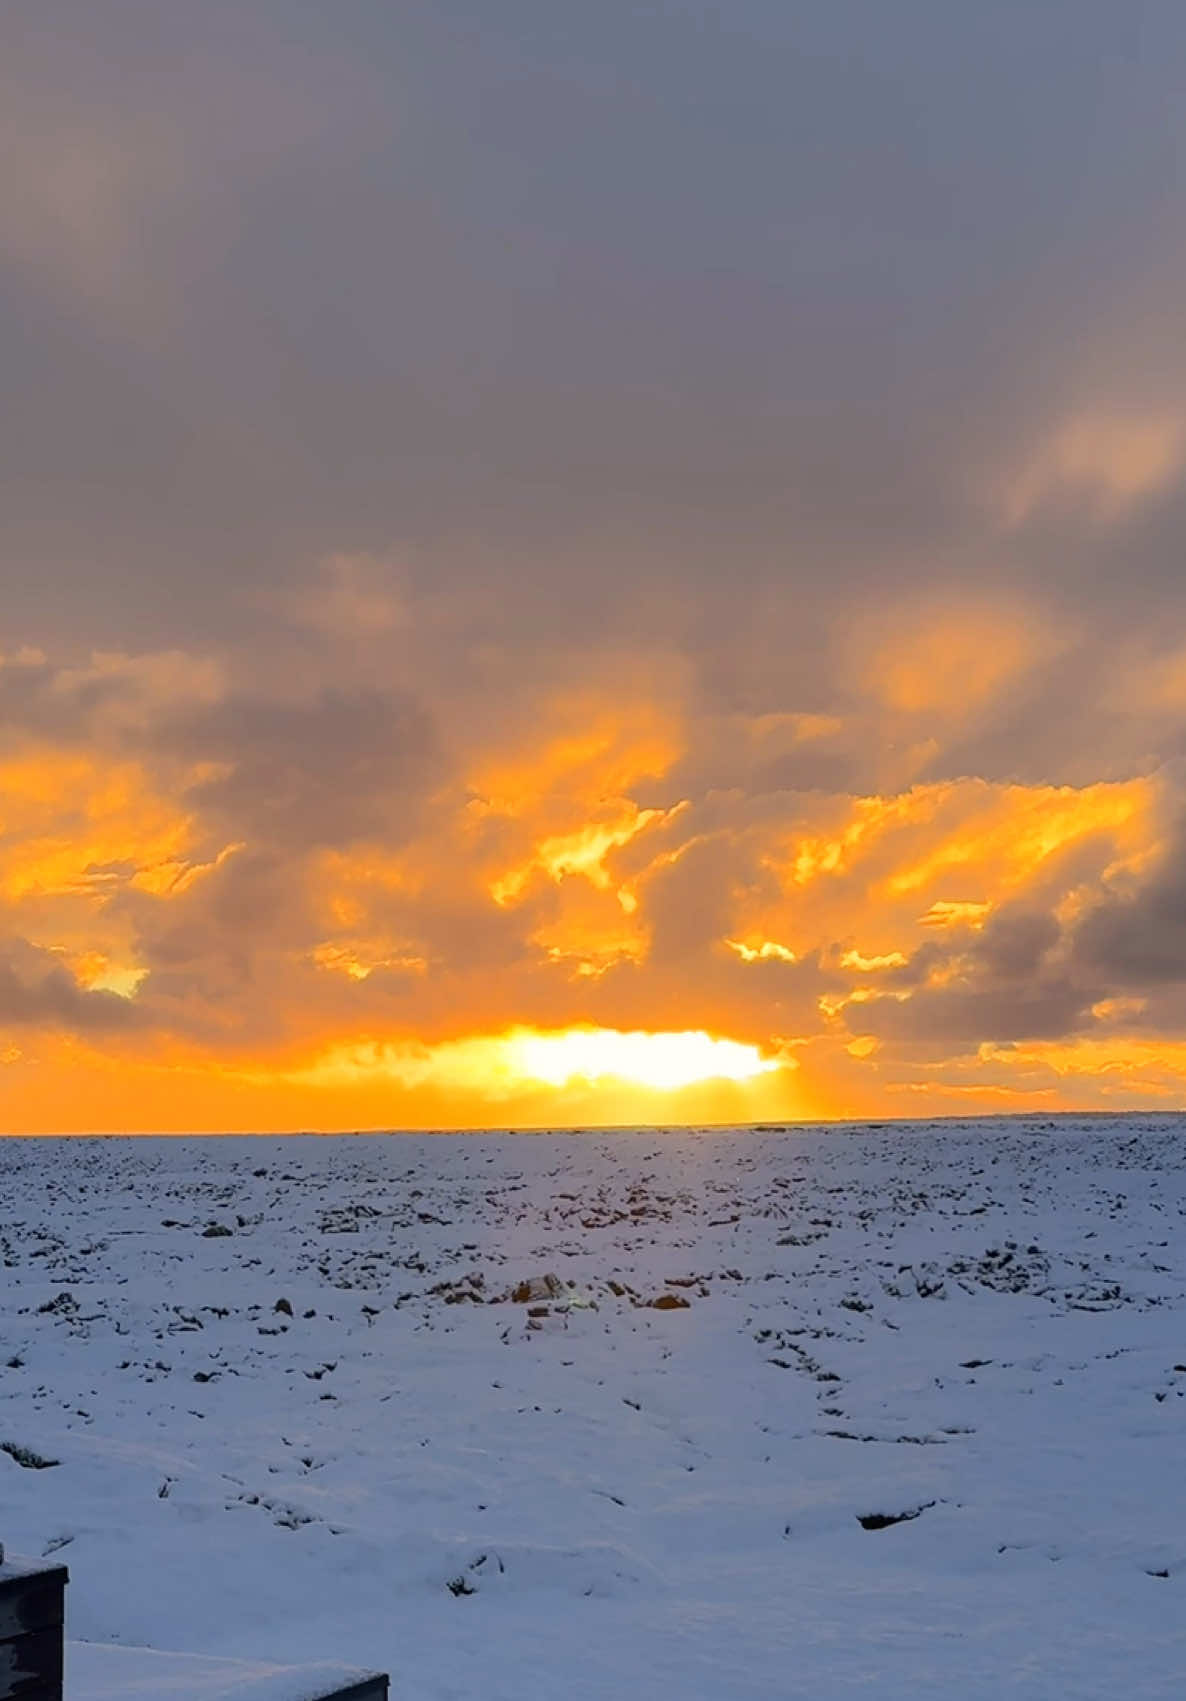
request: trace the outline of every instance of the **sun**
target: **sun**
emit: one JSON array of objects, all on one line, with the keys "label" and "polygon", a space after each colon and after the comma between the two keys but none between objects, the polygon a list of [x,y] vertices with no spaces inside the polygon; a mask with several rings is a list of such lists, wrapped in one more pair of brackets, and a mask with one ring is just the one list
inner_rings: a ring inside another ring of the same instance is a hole
[{"label": "sun", "polygon": [[[567,1106],[582,1105],[581,1116],[624,1122],[655,1110],[654,1095],[701,1092],[696,1109],[685,1096],[678,1101],[684,1115],[708,1116],[710,1102],[720,1120],[735,1119],[736,1098],[723,1110],[720,1092],[776,1089],[797,1065],[781,1047],[767,1056],[758,1045],[712,1035],[702,1030],[646,1031],[584,1026],[550,1030],[518,1024],[499,1033],[462,1036],[430,1042],[410,1040],[364,1040],[334,1047],[311,1062],[283,1072],[287,1085],[374,1092],[389,1121],[393,1091],[404,1096],[415,1120],[438,1126],[441,1101],[449,1103],[453,1116],[464,1100],[466,1126],[488,1126],[491,1107],[513,1107],[512,1114],[538,1121],[548,1097],[561,1094]],[[274,1082],[276,1073],[264,1070],[252,1076],[262,1084]]]},{"label": "sun", "polygon": [[515,1074],[559,1088],[576,1081],[619,1080],[658,1090],[674,1090],[710,1080],[746,1081],[780,1068],[778,1061],[764,1058],[756,1046],[695,1031],[656,1032],[577,1028],[556,1032],[516,1031],[506,1038],[507,1061]]}]

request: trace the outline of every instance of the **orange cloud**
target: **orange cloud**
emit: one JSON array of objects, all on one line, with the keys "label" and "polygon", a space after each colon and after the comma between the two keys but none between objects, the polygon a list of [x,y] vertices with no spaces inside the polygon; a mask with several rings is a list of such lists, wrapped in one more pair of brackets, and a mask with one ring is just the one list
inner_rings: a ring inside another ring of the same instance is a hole
[{"label": "orange cloud", "polygon": [[[1148,841],[1157,794],[1146,779],[1083,787],[988,787],[979,782],[963,782],[933,799],[937,806],[931,818],[932,841],[917,858],[888,878],[887,888],[895,894],[919,892],[952,871],[970,867],[990,874],[996,895],[1006,895],[1028,880],[1046,859],[1083,838],[1105,834],[1116,847],[1117,857],[1139,852]],[[954,800],[963,804],[955,821],[946,805]]]},{"label": "orange cloud", "polygon": [[1136,503],[1167,485],[1181,469],[1186,448],[1186,423],[1179,414],[1156,411],[1084,410],[1061,422],[1006,484],[1002,499],[1005,517],[1012,526],[1020,525],[1045,503],[1055,500],[1078,500],[1097,519],[1111,522]]},{"label": "orange cloud", "polygon": [[140,763],[111,761],[98,756],[40,745],[0,762],[0,795],[4,800],[4,833],[0,843],[0,893],[13,900],[40,894],[99,896],[112,880],[135,873],[149,874],[163,865],[176,866],[193,841],[193,822],[172,800],[160,794]]},{"label": "orange cloud", "polygon": [[[1105,894],[1146,878],[1167,838],[1166,779],[1144,776],[1075,787],[959,778],[863,792],[778,789],[779,761],[801,748],[867,737],[870,723],[803,712],[751,716],[752,789],[691,786],[702,721],[671,683],[626,701],[620,676],[541,694],[438,757],[416,707],[375,694],[235,699],[220,668],[170,655],[102,657],[56,673],[40,655],[19,662],[43,719],[66,714],[69,735],[11,740],[1,764],[0,902],[12,947],[0,952],[0,1040],[7,1125],[52,1126],[54,1117],[175,1127],[179,1119],[229,1125],[539,1122],[876,1112],[915,1092],[938,1104],[1038,1091],[1053,1102],[1097,1075],[1079,1029],[1153,1020],[1128,987],[1062,985],[1049,964],[1069,959],[1071,931]],[[894,672],[871,675],[889,716],[930,715],[956,685],[951,668],[915,689],[946,629],[932,625]],[[1001,1005],[1034,1017],[1024,1066],[999,1043]],[[1031,659],[1017,648],[972,684],[990,696]],[[945,1055],[921,1055],[929,998],[946,1028]],[[1007,977],[1038,963],[1041,999],[1016,997]],[[425,767],[404,807],[402,738]],[[967,1047],[983,1039],[993,1047],[968,1078]],[[710,711],[702,723],[725,755],[724,720]],[[1060,1075],[1050,1058],[1083,1059]]]},{"label": "orange cloud", "polygon": [[[574,874],[582,875],[596,888],[608,891],[614,884],[605,860],[608,852],[629,843],[651,825],[669,819],[673,811],[641,810],[629,800],[620,800],[613,811],[614,818],[586,823],[570,832],[549,836],[536,845],[529,860],[493,881],[490,892],[497,904],[511,903],[521,894],[532,875],[538,872],[555,881]],[[616,890],[623,907],[629,909],[634,902],[627,886],[618,886]]]},{"label": "orange cloud", "polygon": [[995,602],[973,601],[937,609],[922,607],[885,621],[873,642],[866,636],[858,648],[860,680],[865,688],[876,692],[891,710],[917,716],[939,711],[962,719],[984,706],[1039,660],[1055,654],[1064,640],[1029,609]]}]

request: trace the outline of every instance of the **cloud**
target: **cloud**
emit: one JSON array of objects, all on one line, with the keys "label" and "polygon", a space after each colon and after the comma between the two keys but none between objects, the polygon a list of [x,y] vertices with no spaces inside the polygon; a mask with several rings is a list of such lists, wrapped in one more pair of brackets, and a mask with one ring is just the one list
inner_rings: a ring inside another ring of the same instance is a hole
[{"label": "cloud", "polygon": [[[401,8],[159,7],[64,3],[24,13],[0,75],[0,284],[5,300],[0,705],[0,930],[48,956],[20,959],[20,1026],[71,1080],[119,1115],[111,1053],[159,1106],[174,1069],[211,1113],[300,1116],[299,1080],[322,1056],[574,1025],[696,1032],[795,1051],[794,1105],[823,1109],[1080,1099],[1058,1047],[1096,1084],[1110,1079],[1090,1046],[1177,1042],[1186,1031],[1177,803],[1186,739],[1180,540],[1186,515],[1184,212],[1169,190],[1186,131],[1180,92],[1186,16],[1168,7],[1141,24],[1103,0],[1029,16],[1024,54],[994,8],[788,8],[742,0],[710,31],[696,6],[585,8],[562,26],[533,0]],[[441,1080],[403,1104],[408,1116],[448,1116]],[[340,1117],[382,1103],[338,1084]]]},{"label": "cloud", "polygon": [[60,97],[51,105],[22,82],[11,63],[3,83],[5,150],[0,176],[0,254],[19,267],[121,317],[151,305],[144,251],[145,225],[184,181],[184,158],[176,131],[163,118],[126,111],[91,112]]},{"label": "cloud", "polygon": [[0,733],[10,744],[15,736],[51,739],[58,744],[106,745],[111,748],[132,746],[160,716],[184,707],[214,704],[225,689],[224,669],[218,659],[174,650],[136,655],[96,650],[82,663],[67,665],[51,661],[40,651],[28,650],[0,660]]},{"label": "cloud", "polygon": [[975,1048],[988,1041],[1063,1039],[1085,1025],[1092,995],[1068,980],[1055,977],[1021,984],[994,985],[983,981],[942,988],[923,987],[906,1000],[879,999],[846,1010],[850,1031],[884,1041],[923,1042],[931,1046]]},{"label": "cloud", "polygon": [[381,638],[407,623],[408,615],[400,571],[391,561],[370,555],[333,554],[320,563],[310,583],[261,597],[262,601],[297,626],[342,642],[361,644]]},{"label": "cloud", "polygon": [[1008,524],[1021,525],[1045,504],[1054,502],[1085,507],[1091,519],[1114,522],[1135,504],[1169,486],[1181,472],[1186,444],[1186,423],[1179,415],[1135,410],[1128,413],[1079,413],[1056,427],[1006,489],[1003,500]]},{"label": "cloud", "polygon": [[232,694],[212,706],[161,724],[153,736],[158,749],[197,768],[197,776],[184,788],[185,801],[234,836],[241,834],[296,850],[315,844],[342,844],[367,836],[399,837],[409,831],[414,810],[433,775],[434,744],[430,716],[405,692],[347,688],[323,690],[312,698],[287,702]]},{"label": "cloud", "polygon": [[9,937],[0,941],[0,1027],[41,1027],[93,1034],[123,1030],[136,1025],[140,1013],[131,1001],[108,990],[90,990],[82,986],[57,955],[24,939]]},{"label": "cloud", "polygon": [[1084,969],[1099,976],[1112,990],[1153,989],[1186,982],[1186,865],[1183,861],[1183,826],[1179,825],[1147,878],[1121,882],[1083,915],[1074,932],[1074,955]]},{"label": "cloud", "polygon": [[923,944],[904,965],[874,979],[874,995],[848,1000],[843,1006],[844,1020],[853,1034],[887,1040],[974,1048],[985,1042],[1061,1038],[1090,1025],[1099,990],[1076,978],[1056,957],[1063,931],[1055,916],[1017,901],[1000,906],[980,930],[968,932],[944,945],[932,940]]},{"label": "cloud", "polygon": [[854,630],[855,668],[859,688],[878,694],[887,710],[907,716],[932,716],[937,713],[962,720],[983,710],[1004,692],[1016,689],[1019,676],[1056,656],[1066,639],[1029,605],[1000,598],[970,597],[944,606],[935,602],[881,616],[871,633]]}]

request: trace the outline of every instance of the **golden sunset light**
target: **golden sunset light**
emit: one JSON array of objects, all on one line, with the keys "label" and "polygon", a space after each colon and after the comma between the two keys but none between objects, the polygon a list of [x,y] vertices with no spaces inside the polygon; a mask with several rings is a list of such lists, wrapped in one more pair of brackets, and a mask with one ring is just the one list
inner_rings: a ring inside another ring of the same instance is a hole
[{"label": "golden sunset light", "polygon": [[[422,825],[396,848],[375,835],[379,816],[344,843],[322,843],[317,823],[284,855],[276,836],[302,768],[261,769],[256,783],[283,787],[263,814],[250,792],[227,819],[220,798],[242,767],[188,760],[181,773],[78,745],[12,767],[0,875],[28,931],[6,966],[9,1025],[0,1078],[13,1127],[177,1125],[170,1083],[187,1082],[182,1101],[219,1122],[484,1126],[513,1115],[533,1123],[620,1119],[625,1102],[647,1121],[709,1116],[721,1106],[715,1081],[761,1093],[729,1114],[828,1115],[900,1109],[913,1095],[940,1104],[1166,1103],[1182,1082],[1175,1038],[1141,1034],[1155,1003],[1089,971],[1076,941],[1159,878],[1173,821],[1165,782],[1155,775],[1070,785],[918,780],[896,795],[798,796],[793,818],[696,795],[679,753],[699,740],[688,712],[665,753],[628,758],[617,735],[582,745],[572,781],[553,744],[519,734],[518,778],[475,811],[465,781],[425,799]],[[640,807],[630,796],[635,761],[676,777],[668,802]],[[679,1098],[678,1102],[623,1098],[624,1088]],[[67,689],[38,661],[49,690]]]},{"label": "golden sunset light", "polygon": [[1186,1288],[1186,4],[1181,0],[398,0],[10,0],[0,7],[0,1035],[0,1701],[169,1698],[256,1701],[636,1701],[1161,1701],[1184,1695]]},{"label": "golden sunset light", "polygon": [[702,1032],[658,1033],[594,1030],[554,1034],[515,1034],[509,1042],[513,1064],[528,1078],[561,1087],[574,1080],[595,1081],[608,1077],[664,1091],[716,1079],[744,1081],[779,1068],[778,1061],[763,1059],[755,1046],[712,1037]]},{"label": "golden sunset light", "polygon": [[756,1047],[695,1032],[670,1033],[622,1032],[603,1029],[575,1029],[553,1033],[517,1028],[505,1034],[442,1041],[434,1045],[365,1044],[335,1048],[308,1072],[314,1082],[386,1079],[408,1088],[428,1084],[446,1090],[468,1090],[494,1099],[536,1084],[562,1088],[576,1082],[595,1087],[601,1082],[628,1083],[662,1092],[713,1081],[746,1081],[784,1066],[779,1060],[763,1058]]},{"label": "golden sunset light", "polygon": [[[1051,117],[1049,80],[982,43],[1009,104],[1066,150],[1003,142],[989,108],[959,111],[909,54],[871,103],[803,91],[808,151],[752,51],[769,33],[794,84],[791,21],[731,22],[725,62],[708,64],[680,8],[638,27],[640,105],[605,87],[605,130],[580,118],[601,49],[507,28],[505,66],[486,37],[412,32],[407,86],[464,85],[459,125],[392,92],[392,45],[305,19],[306,46],[276,55],[231,15],[160,26],[196,43],[137,68],[96,38],[65,63],[46,23],[4,69],[14,162],[0,177],[0,252],[21,359],[9,362],[0,656],[0,1124],[9,1131],[209,1127],[556,1125],[639,1116],[833,1117],[1176,1103],[1186,1025],[1186,942],[1182,938],[1186,629],[1178,567],[1186,452],[1174,221],[1137,160],[1144,121],[1067,131]],[[688,55],[688,87],[733,90],[711,125],[662,69]],[[915,87],[938,150],[885,92]],[[294,92],[330,55],[316,120]],[[951,235],[962,171],[982,216]]]}]

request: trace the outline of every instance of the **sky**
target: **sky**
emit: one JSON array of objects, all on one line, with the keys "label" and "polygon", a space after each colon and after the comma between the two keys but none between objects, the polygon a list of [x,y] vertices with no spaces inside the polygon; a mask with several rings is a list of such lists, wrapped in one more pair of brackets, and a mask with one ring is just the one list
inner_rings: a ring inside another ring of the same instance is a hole
[{"label": "sky", "polygon": [[402,0],[203,0],[9,0],[0,43],[0,1130],[61,1131],[557,1125],[1181,1107],[1186,1096],[1186,320],[1186,7],[1154,0],[896,0],[654,0]]}]

